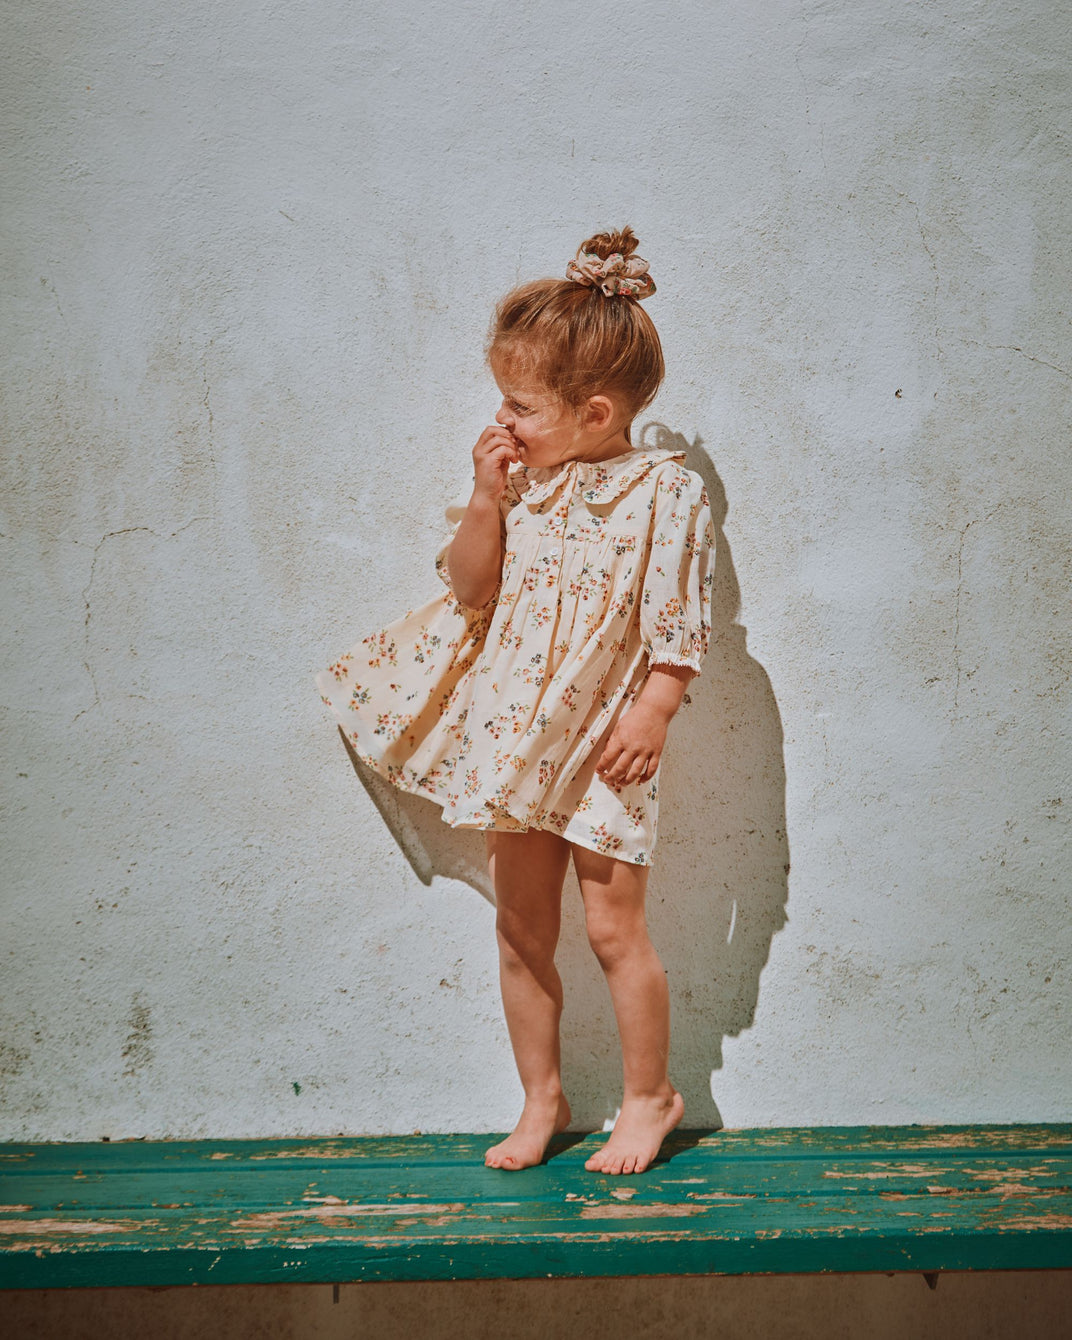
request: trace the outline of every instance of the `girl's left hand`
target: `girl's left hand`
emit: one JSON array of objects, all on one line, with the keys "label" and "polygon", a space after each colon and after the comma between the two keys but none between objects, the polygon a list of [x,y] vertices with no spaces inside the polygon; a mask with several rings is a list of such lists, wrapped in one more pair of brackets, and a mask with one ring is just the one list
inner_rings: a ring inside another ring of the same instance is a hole
[{"label": "girl's left hand", "polygon": [[668,724],[663,713],[646,708],[642,701],[637,701],[620,719],[596,765],[597,775],[606,783],[616,788],[637,782],[650,780],[656,774],[666,737]]}]

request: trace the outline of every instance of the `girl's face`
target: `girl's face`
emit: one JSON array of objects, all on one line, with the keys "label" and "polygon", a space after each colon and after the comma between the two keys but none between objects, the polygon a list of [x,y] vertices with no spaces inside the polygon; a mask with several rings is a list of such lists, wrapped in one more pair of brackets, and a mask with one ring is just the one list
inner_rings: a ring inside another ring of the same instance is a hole
[{"label": "girl's face", "polygon": [[554,467],[571,460],[601,460],[628,450],[630,445],[621,432],[607,432],[607,425],[592,426],[583,410],[576,412],[541,387],[496,378],[504,399],[494,418],[514,436],[521,464],[531,468]]},{"label": "girl's face", "polygon": [[533,468],[555,466],[575,457],[578,448],[579,424],[570,408],[539,388],[525,385],[499,384],[504,398],[495,418],[512,433],[517,446],[521,464]]}]

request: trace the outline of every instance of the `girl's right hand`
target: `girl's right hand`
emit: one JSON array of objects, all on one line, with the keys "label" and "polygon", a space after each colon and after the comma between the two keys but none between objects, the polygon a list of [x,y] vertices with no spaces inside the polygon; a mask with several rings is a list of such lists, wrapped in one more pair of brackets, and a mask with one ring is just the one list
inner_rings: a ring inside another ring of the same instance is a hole
[{"label": "girl's right hand", "polygon": [[484,428],[473,450],[474,472],[474,492],[484,496],[497,504],[506,490],[509,466],[520,459],[514,436],[508,429],[497,423]]}]

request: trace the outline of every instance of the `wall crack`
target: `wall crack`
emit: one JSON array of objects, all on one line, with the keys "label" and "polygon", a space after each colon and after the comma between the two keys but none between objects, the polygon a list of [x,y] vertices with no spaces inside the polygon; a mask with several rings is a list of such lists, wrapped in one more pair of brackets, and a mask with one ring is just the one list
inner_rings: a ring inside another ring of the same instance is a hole
[{"label": "wall crack", "polygon": [[99,688],[90,657],[90,627],[92,616],[92,592],[96,579],[97,564],[102,550],[109,541],[123,535],[146,533],[157,539],[173,539],[196,522],[208,519],[199,516],[191,518],[166,536],[145,525],[127,527],[104,533],[94,546],[88,581],[81,592],[84,608],[83,631],[83,665],[93,689],[93,701],[74,716],[72,724],[101,704]]},{"label": "wall crack", "polygon": [[993,350],[1003,350],[1016,352],[1027,360],[1045,367],[1058,373],[1063,376],[1072,380],[1072,371],[1027,352],[1022,346],[1007,344],[994,344],[973,340],[967,341],[977,347]]}]

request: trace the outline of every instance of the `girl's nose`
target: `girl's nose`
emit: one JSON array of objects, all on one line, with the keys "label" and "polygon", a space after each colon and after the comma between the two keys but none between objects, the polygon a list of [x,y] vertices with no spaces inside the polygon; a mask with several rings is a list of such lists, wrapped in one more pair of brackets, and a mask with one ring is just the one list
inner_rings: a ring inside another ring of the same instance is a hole
[{"label": "girl's nose", "polygon": [[501,425],[509,428],[512,425],[514,416],[509,412],[505,400],[497,412],[495,416],[496,421]]}]

